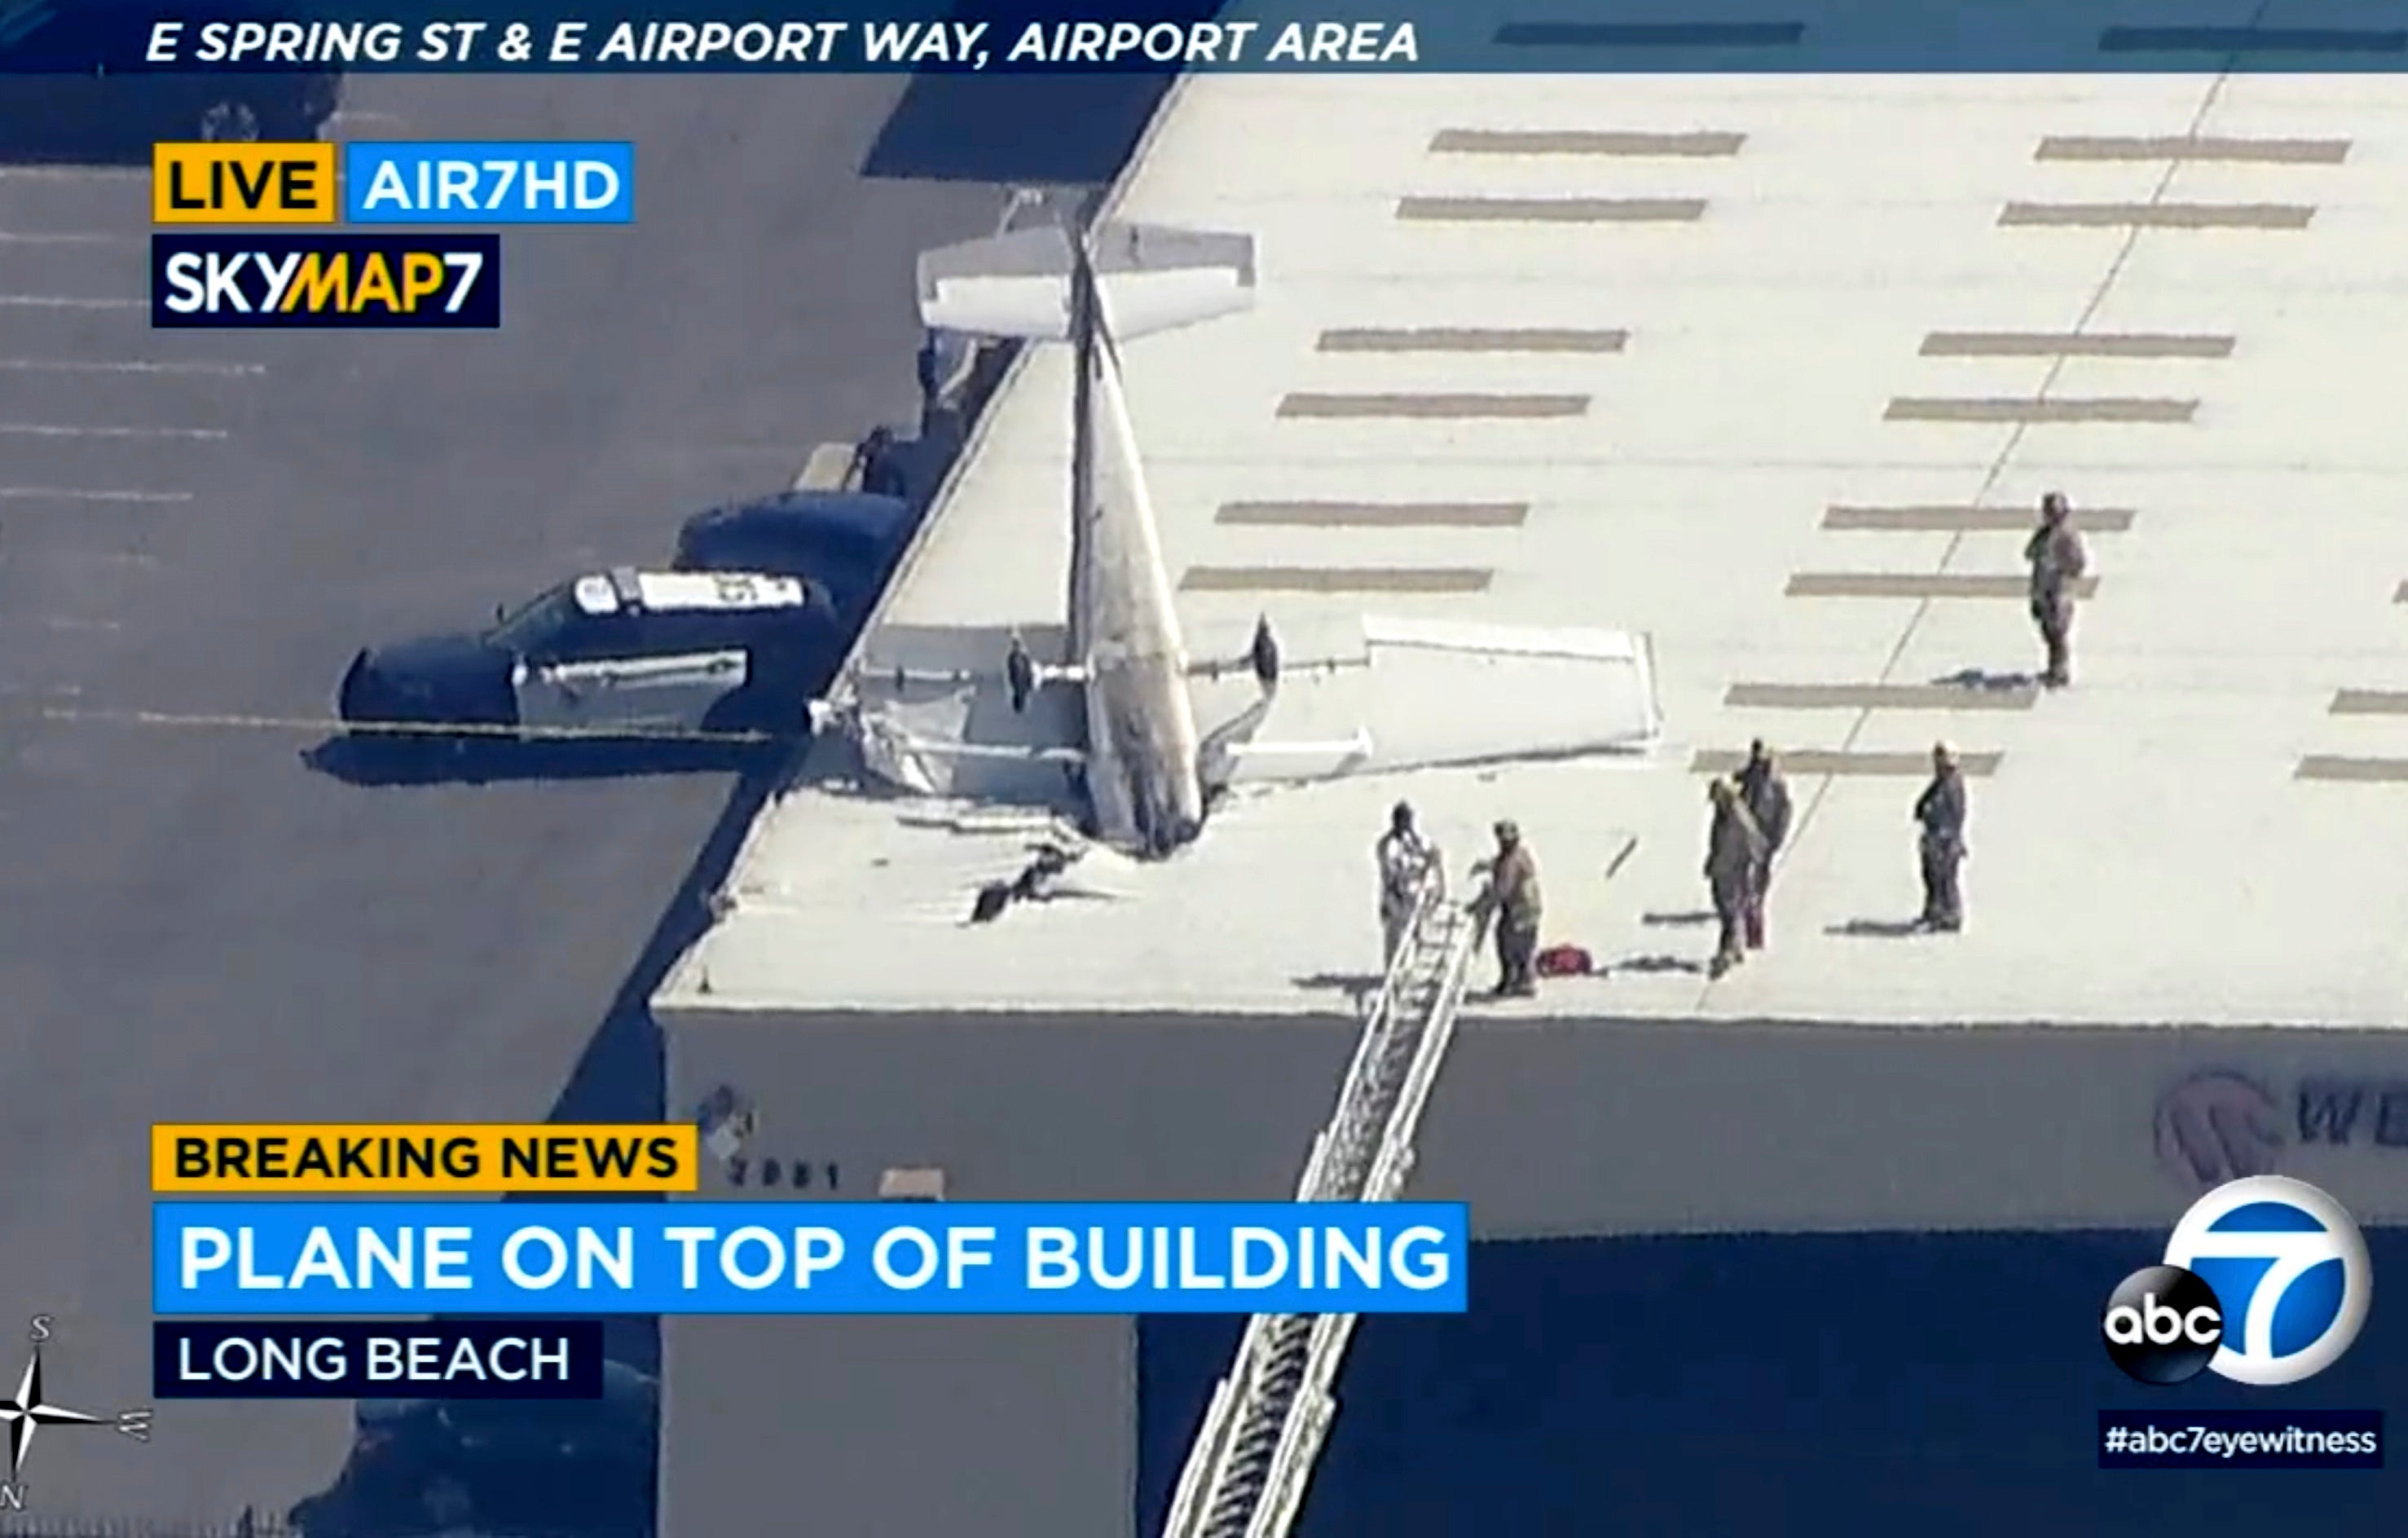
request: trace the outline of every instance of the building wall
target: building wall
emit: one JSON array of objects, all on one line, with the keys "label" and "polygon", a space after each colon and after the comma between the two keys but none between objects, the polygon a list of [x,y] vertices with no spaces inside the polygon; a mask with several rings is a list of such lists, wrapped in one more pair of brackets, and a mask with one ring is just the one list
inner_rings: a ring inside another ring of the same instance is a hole
[{"label": "building wall", "polygon": [[[1343,1014],[1235,1025],[1221,1021],[994,1015],[920,1019],[871,1015],[699,1019],[666,1015],[671,1114],[683,1114],[721,1084],[733,1087],[757,1106],[756,1155],[838,1168],[838,1194],[872,1195],[879,1172],[891,1166],[942,1166],[953,1200],[1277,1200],[1292,1194],[1313,1132],[1326,1116],[1354,1043],[1355,1028]],[[740,1193],[707,1173],[700,1198],[724,1200]]]},{"label": "building wall", "polygon": [[760,1532],[915,1538],[1023,1531],[1118,1538],[1129,1529],[1136,1460],[1134,1329],[1130,1319],[723,1318],[665,1320],[659,1532],[677,1536]]},{"label": "building wall", "polygon": [[[755,1103],[757,1119],[741,1188],[724,1171],[706,1177],[701,1200],[793,1193],[795,1162],[810,1170],[806,1191],[840,1198],[871,1196],[887,1167],[943,1167],[952,1200],[1276,1197],[1291,1194],[1313,1128],[1326,1114],[1354,1041],[1343,1018],[1232,1030],[1188,1022],[837,1019],[684,1022],[666,1013],[671,1114],[683,1114],[723,1083]],[[925,1538],[988,1532],[1125,1538],[1133,1523],[1137,1458],[1135,1332],[1128,1319],[696,1319],[665,1320],[661,1531],[671,1535],[754,1531],[764,1509],[783,1499],[800,1531]],[[779,1187],[762,1186],[763,1160],[779,1162]]]},{"label": "building wall", "polygon": [[[2408,1222],[2408,1034],[2280,1029],[1868,1028],[1674,1022],[1525,1022],[1471,1014],[1465,1018],[1427,1114],[1416,1194],[1471,1201],[1484,1238],[1679,1231],[2143,1227],[2167,1223],[2200,1187],[2199,1156],[2283,1170],[2324,1185],[2365,1221]],[[838,1168],[839,1195],[869,1195],[887,1166],[942,1166],[954,1200],[1276,1200],[1290,1195],[1313,1133],[1326,1117],[1356,1033],[1340,998],[1327,1014],[1261,1019],[991,1015],[952,1017],[698,1015],[666,1007],[671,1103],[681,1113],[724,1084],[758,1105],[756,1155]]]},{"label": "building wall", "polygon": [[[1413,1195],[1469,1201],[1484,1239],[1727,1231],[2107,1229],[2164,1232],[2192,1195],[2227,1170],[2279,1169],[2322,1184],[2367,1222],[2408,1220],[2408,1050],[2391,1034],[2172,1029],[1867,1028],[1615,1022],[1534,1025],[1470,1016],[1436,1089]],[[1234,1200],[1286,1197],[1343,1072],[1355,1031],[1340,1000],[1329,1014],[1281,1019],[694,1015],[665,1006],[674,1114],[726,1085],[758,1109],[743,1188],[707,1175],[703,1199],[762,1191],[760,1160],[781,1165],[779,1195],[791,1194],[798,1161],[816,1193],[867,1198],[887,1168],[940,1167],[949,1199]],[[970,1510],[990,1529],[1120,1536],[1135,1521],[1135,1351],[1125,1321],[829,1321],[673,1320],[665,1329],[664,1521],[670,1534],[740,1525],[759,1510],[763,1467],[838,1531],[873,1527],[885,1538],[953,1538]]]},{"label": "building wall", "polygon": [[[1432,1099],[1422,1191],[1469,1200],[1481,1233],[1497,1238],[1658,1232],[2166,1227],[2199,1192],[2233,1173],[2282,1171],[2324,1186],[2366,1222],[2408,1220],[2408,1035],[2358,1031],[1949,1027],[1893,1028],[1639,1023],[1551,1026],[1470,1023]],[[2342,1131],[2330,1110],[2354,1105],[2342,1142],[2302,1138],[2302,1128]]]}]

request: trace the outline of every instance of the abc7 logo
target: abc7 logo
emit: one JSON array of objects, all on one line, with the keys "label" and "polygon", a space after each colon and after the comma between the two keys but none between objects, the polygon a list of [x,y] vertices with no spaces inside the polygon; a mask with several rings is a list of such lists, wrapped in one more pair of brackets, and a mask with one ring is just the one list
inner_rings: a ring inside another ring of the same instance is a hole
[{"label": "abc7 logo", "polygon": [[2152,1384],[2178,1384],[2207,1369],[2229,1380],[2265,1387],[2299,1383],[2328,1369],[2347,1351],[2366,1319],[2372,1286],[2367,1246],[2356,1222],[2329,1195],[2304,1183],[2280,1176],[2252,1176],[2222,1185],[2197,1200],[2175,1226],[2160,1264],[2132,1273],[2112,1294],[2101,1327],[2109,1355],[2130,1377]]},{"label": "abc7 logo", "polygon": [[2120,1369],[2136,1380],[2154,1385],[2172,1385],[2187,1381],[2206,1369],[2224,1342],[2223,1308],[2210,1286],[2195,1273],[2176,1266],[2157,1265],[2137,1271],[2124,1280],[2111,1295],[2101,1326],[2108,1354]]}]

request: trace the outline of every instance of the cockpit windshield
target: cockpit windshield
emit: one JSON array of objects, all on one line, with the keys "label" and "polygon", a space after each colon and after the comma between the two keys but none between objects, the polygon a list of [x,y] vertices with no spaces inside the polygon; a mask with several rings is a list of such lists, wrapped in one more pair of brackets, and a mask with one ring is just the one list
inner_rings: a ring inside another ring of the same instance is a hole
[{"label": "cockpit windshield", "polygon": [[489,643],[517,654],[527,655],[544,651],[566,633],[580,614],[572,584],[564,584],[551,590],[498,621],[485,637]]}]

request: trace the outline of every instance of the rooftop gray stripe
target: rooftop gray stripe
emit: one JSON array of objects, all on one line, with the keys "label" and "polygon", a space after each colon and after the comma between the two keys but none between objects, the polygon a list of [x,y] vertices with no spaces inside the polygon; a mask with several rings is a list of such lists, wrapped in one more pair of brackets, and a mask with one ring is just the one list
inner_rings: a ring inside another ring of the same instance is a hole
[{"label": "rooftop gray stripe", "polygon": [[1590,396],[1569,395],[1419,394],[1331,394],[1297,393],[1283,397],[1277,413],[1281,418],[1347,419],[1514,419],[1578,417],[1587,412]]},{"label": "rooftop gray stripe", "polygon": [[[1795,750],[1779,755],[1781,764],[1794,776],[1928,776],[1932,769],[1929,752],[1882,752]],[[1748,755],[1744,751],[1699,750],[1692,758],[1691,772],[1732,773],[1744,766]],[[1968,778],[1985,778],[1995,773],[2003,758],[2002,752],[1959,752],[1958,764]]]},{"label": "rooftop gray stripe", "polygon": [[2348,139],[2256,138],[2204,137],[2143,137],[2055,136],[2043,139],[2035,152],[2035,161],[2121,162],[2160,160],[2269,164],[2342,164],[2352,146]]},{"label": "rooftop gray stripe", "polygon": [[1696,222],[1701,218],[1707,203],[1701,198],[1525,198],[1455,196],[1409,196],[1398,200],[1396,216],[1402,221],[1468,223],[1594,223]]},{"label": "rooftop gray stripe", "polygon": [[1319,338],[1318,350],[1324,352],[1406,353],[1411,352],[1558,352],[1606,353],[1622,352],[1628,339],[1627,330],[1612,329],[1526,328],[1430,328],[1398,329],[1358,328],[1326,331]]},{"label": "rooftop gray stripe", "polygon": [[2336,755],[2309,755],[2300,760],[2294,778],[2310,781],[2383,783],[2408,783],[2408,758],[2387,757],[2355,757]]},{"label": "rooftop gray stripe", "polygon": [[1185,591],[1264,593],[1268,592],[1315,593],[1464,594],[1486,591],[1494,573],[1484,568],[1422,568],[1210,567],[1195,567],[1186,571],[1180,585]]},{"label": "rooftop gray stripe", "polygon": [[[1885,506],[1834,505],[1828,508],[1821,526],[1829,531],[1865,530],[1935,532],[2029,531],[2038,525],[2037,510],[2026,507],[1980,507],[1966,505],[1905,505]],[[2085,532],[2124,532],[2129,530],[2135,514],[2131,509],[2076,508],[2071,515],[2075,526]]]},{"label": "rooftop gray stripe", "polygon": [[2246,228],[2295,230],[2308,228],[2315,210],[2312,206],[2270,204],[2113,203],[2048,204],[2015,202],[2003,207],[1998,223],[2006,226],[2185,228]]},{"label": "rooftop gray stripe", "polygon": [[[1791,576],[1785,591],[1788,597],[1830,597],[2021,599],[2029,597],[2028,575],[1887,572],[1857,573],[1801,573]],[[2099,579],[2086,576],[2071,583],[2073,596],[2080,599],[2095,597]]]},{"label": "rooftop gray stripe", "polygon": [[1885,421],[1974,424],[2185,424],[2192,421],[2200,402],[2196,400],[2124,397],[2039,399],[2009,397],[1967,398],[1901,397],[1892,399],[1885,412]]},{"label": "rooftop gray stripe", "polygon": [[1746,140],[1745,134],[1727,132],[1652,133],[1607,131],[1548,130],[1520,131],[1447,129],[1436,135],[1428,147],[1431,153],[1503,155],[1585,155],[1628,157],[1718,158],[1737,155]]},{"label": "rooftop gray stripe", "polygon": [[1741,683],[1731,685],[1725,698],[1726,707],[1779,710],[2022,711],[2031,709],[2038,697],[2038,686],[2028,683],[1996,689],[1964,684],[1911,684],[1868,683],[1842,684]]},{"label": "rooftop gray stripe", "polygon": [[1524,525],[1529,510],[1526,503],[1389,503],[1323,501],[1250,501],[1224,504],[1215,521],[1229,525],[1352,528],[1469,527],[1510,527]]},{"label": "rooftop gray stripe", "polygon": [[2329,714],[2348,714],[2408,715],[2408,691],[2371,690],[2342,690],[2335,697],[2329,708]]},{"label": "rooftop gray stripe", "polygon": [[2017,332],[1934,332],[1926,337],[1919,354],[1928,356],[2095,357],[2145,359],[2171,358],[2222,359],[2233,353],[2237,339],[2229,336],[2166,334],[2092,334]]},{"label": "rooftop gray stripe", "polygon": [[2300,53],[2397,53],[2408,50],[2408,31],[2333,28],[2278,28],[2189,26],[2115,26],[2102,30],[2098,46],[2103,52],[2206,52],[2222,54]]}]

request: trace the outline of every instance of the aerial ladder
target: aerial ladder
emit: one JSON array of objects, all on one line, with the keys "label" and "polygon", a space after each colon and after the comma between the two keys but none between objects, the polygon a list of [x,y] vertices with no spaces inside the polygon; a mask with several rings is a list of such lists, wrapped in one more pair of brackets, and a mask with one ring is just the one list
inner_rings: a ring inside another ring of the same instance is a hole
[{"label": "aerial ladder", "polygon": [[[1438,1072],[1451,1045],[1471,959],[1485,926],[1484,903],[1465,903],[1449,897],[1441,863],[1434,855],[1422,878],[1406,934],[1371,1003],[1333,1115],[1312,1146],[1297,1192],[1298,1202],[1395,1200],[1413,1167],[1417,1128]],[[1164,1538],[1284,1538],[1296,1517],[1336,1408],[1332,1388],[1357,1318],[1353,1315],[1266,1315],[1250,1318],[1227,1376],[1217,1386],[1174,1495]]]}]

